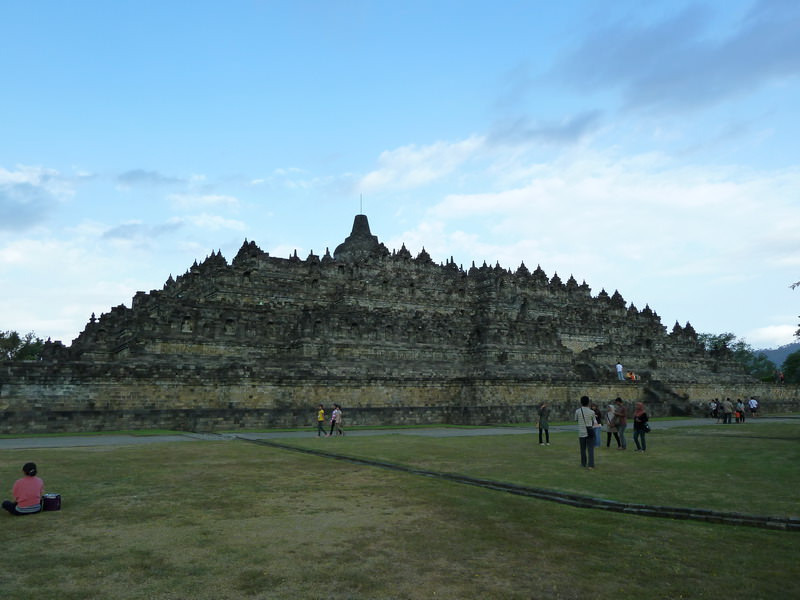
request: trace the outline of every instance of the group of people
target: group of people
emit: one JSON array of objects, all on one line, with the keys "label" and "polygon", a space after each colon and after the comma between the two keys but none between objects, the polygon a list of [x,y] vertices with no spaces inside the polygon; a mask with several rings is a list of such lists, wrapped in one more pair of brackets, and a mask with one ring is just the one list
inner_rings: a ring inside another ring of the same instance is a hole
[{"label": "group of people", "polygon": [[[609,405],[605,413],[601,413],[599,407],[586,396],[581,396],[581,405],[575,412],[575,419],[578,429],[581,463],[582,467],[594,469],[594,448],[602,446],[601,431],[606,431],[606,448],[610,447],[612,435],[617,444],[617,449],[622,451],[627,450],[627,440],[625,434],[628,424],[628,411],[623,401],[619,396]],[[637,452],[647,452],[646,434],[651,430],[648,423],[649,417],[643,403],[637,402],[633,414],[633,438]]]},{"label": "group of people", "polygon": [[735,423],[745,423],[746,415],[749,411],[751,417],[758,417],[759,405],[758,400],[752,396],[746,403],[740,398],[734,403],[729,397],[721,401],[717,399],[710,401],[708,406],[709,412],[709,416],[724,424],[730,424],[735,417]]},{"label": "group of people", "polygon": [[[581,462],[582,467],[594,468],[594,448],[602,446],[601,432],[606,431],[606,448],[610,447],[612,438],[616,441],[618,450],[627,450],[627,440],[625,434],[628,424],[628,411],[622,399],[618,396],[607,408],[606,412],[602,413],[598,406],[590,400],[588,396],[581,396],[581,405],[575,412],[574,418],[578,427]],[[633,421],[633,438],[637,452],[647,452],[646,434],[650,431],[648,414],[643,403],[638,402],[632,415]],[[538,432],[540,445],[550,445],[549,430],[550,408],[548,402],[542,402],[538,408]]]},{"label": "group of people", "polygon": [[317,414],[317,433],[318,437],[329,437],[335,435],[344,435],[343,424],[343,413],[340,405],[334,403],[330,417],[330,431],[326,433],[326,416],[323,404],[320,403]]},{"label": "group of people", "polygon": [[642,378],[631,370],[624,372],[622,364],[618,361],[615,366],[616,373],[619,381],[638,381]]},{"label": "group of people", "polygon": [[31,461],[23,465],[22,470],[24,476],[16,481],[12,488],[13,501],[4,500],[1,507],[16,517],[38,513],[42,511],[42,497],[44,494],[44,483],[42,479],[37,476],[37,465]]}]

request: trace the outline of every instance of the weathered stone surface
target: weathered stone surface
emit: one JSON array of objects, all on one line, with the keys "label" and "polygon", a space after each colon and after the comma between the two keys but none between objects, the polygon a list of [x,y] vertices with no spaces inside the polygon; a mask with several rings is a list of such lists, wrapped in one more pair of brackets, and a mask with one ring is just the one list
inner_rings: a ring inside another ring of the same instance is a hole
[{"label": "weathered stone surface", "polygon": [[[654,311],[628,306],[619,292],[592,297],[590,288],[570,276],[565,284],[556,273],[550,279],[539,266],[532,274],[523,263],[514,273],[499,266],[462,269],[451,261],[437,266],[424,250],[414,259],[406,249],[390,253],[370,231],[366,216],[357,215],[351,235],[330,256],[274,258],[247,241],[230,264],[217,252],[158,290],[136,293],[129,308],[119,306],[91,321],[70,347],[48,342],[43,362],[3,364],[0,368],[0,431],[79,430],[150,427],[201,429],[310,424],[315,404],[337,402],[345,406],[349,424],[518,422],[534,420],[536,404],[547,398],[561,417],[568,417],[581,394],[588,393],[602,403],[619,395],[626,400],[648,400],[654,414],[691,411],[693,400],[750,395],[754,384],[728,356],[711,356],[703,350],[691,325],[675,325],[669,334]],[[637,383],[617,382],[614,366],[618,360],[642,378]],[[761,397],[791,396],[790,390],[770,392],[759,387]]]}]

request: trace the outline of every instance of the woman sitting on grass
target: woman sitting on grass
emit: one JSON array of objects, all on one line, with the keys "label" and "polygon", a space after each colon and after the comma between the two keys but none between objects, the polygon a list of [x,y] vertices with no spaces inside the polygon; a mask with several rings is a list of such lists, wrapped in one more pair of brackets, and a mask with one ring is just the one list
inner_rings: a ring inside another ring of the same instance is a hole
[{"label": "woman sitting on grass", "polygon": [[13,502],[7,500],[3,502],[2,507],[12,515],[19,516],[38,513],[42,510],[41,497],[44,491],[44,483],[42,479],[36,476],[37,472],[36,463],[28,462],[21,468],[26,477],[18,479],[14,484],[12,490],[12,494],[15,500]]}]

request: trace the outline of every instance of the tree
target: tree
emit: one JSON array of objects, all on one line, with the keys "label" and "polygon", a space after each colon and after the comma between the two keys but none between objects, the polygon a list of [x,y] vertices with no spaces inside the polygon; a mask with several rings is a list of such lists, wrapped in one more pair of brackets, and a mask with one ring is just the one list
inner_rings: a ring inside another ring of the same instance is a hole
[{"label": "tree", "polygon": [[44,341],[31,332],[21,336],[15,331],[0,331],[0,360],[38,360],[41,356],[44,345]]},{"label": "tree", "polygon": [[800,350],[789,355],[785,360],[781,368],[785,378],[785,383],[800,383]]},{"label": "tree", "polygon": [[774,378],[776,365],[762,352],[757,353],[751,350],[746,354],[741,356],[740,360],[744,363],[746,368],[751,375],[762,381],[772,381]]},{"label": "tree", "polygon": [[703,346],[705,350],[714,356],[725,356],[733,352],[732,346],[737,337],[732,333],[715,334],[705,333],[698,333],[698,340]]},{"label": "tree", "polygon": [[733,333],[714,334],[702,333],[698,335],[698,340],[711,355],[717,357],[729,357],[741,363],[750,375],[762,381],[770,381],[774,378],[775,364],[763,353],[756,353],[751,346],[743,340],[738,340]]}]

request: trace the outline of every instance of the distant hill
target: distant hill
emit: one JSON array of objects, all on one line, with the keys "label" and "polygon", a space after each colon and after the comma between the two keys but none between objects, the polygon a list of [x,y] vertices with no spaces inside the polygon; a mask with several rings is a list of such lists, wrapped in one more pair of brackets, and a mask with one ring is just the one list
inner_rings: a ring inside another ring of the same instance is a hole
[{"label": "distant hill", "polygon": [[754,351],[757,353],[764,353],[778,368],[782,365],[787,356],[795,352],[800,351],[800,341],[782,346],[776,349],[761,349]]}]

